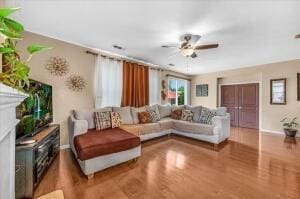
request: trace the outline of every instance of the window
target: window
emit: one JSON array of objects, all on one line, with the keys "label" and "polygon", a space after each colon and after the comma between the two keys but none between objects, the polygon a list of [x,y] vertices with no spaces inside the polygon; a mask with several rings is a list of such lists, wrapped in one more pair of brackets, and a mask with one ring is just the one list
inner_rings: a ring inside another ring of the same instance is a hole
[{"label": "window", "polygon": [[167,93],[168,98],[168,102],[172,105],[184,105],[189,104],[189,100],[188,96],[189,90],[189,82],[186,80],[174,78],[169,78],[168,83],[168,95]]}]

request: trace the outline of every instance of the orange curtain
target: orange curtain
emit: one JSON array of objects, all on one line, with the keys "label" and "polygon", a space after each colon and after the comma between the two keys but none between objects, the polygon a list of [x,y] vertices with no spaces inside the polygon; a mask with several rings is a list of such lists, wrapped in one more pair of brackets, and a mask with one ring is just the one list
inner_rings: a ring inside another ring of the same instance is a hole
[{"label": "orange curtain", "polygon": [[149,69],[147,66],[143,66],[136,63],[126,62],[128,61],[123,61],[123,84],[122,99],[121,106],[128,106],[139,107],[144,106],[149,104]]}]

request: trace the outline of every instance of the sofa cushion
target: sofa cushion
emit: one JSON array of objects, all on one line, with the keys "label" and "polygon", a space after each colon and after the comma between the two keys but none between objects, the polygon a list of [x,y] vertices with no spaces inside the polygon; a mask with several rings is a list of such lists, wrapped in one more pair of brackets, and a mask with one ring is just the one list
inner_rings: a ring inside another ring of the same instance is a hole
[{"label": "sofa cushion", "polygon": [[202,106],[191,106],[187,105],[186,104],[185,109],[190,110],[193,112],[193,121],[199,121],[200,116],[201,112]]},{"label": "sofa cushion", "polygon": [[209,135],[213,135],[213,126],[211,125],[198,123],[185,121],[179,120],[174,120],[173,123],[173,129],[177,130],[178,131],[190,133],[201,134]]},{"label": "sofa cushion", "polygon": [[114,107],[111,109],[115,112],[119,113],[121,117],[122,123],[123,124],[133,124],[133,118],[132,120],[131,110],[129,106],[125,107]]},{"label": "sofa cushion", "polygon": [[205,124],[212,124],[212,119],[215,115],[216,116],[217,113],[214,111],[212,111],[206,108],[203,108],[201,112],[201,113],[200,117],[199,122]]},{"label": "sofa cushion", "polygon": [[173,119],[171,117],[168,117],[164,118],[157,122],[160,124],[160,129],[161,131],[168,130],[172,129],[173,125]]},{"label": "sofa cushion", "polygon": [[138,112],[138,117],[140,125],[141,124],[146,123],[150,123],[152,122],[152,118],[149,112],[145,111],[146,112]]},{"label": "sofa cushion", "polygon": [[143,135],[149,133],[160,132],[160,127],[159,123],[146,123],[148,124],[143,124],[127,125],[121,125],[121,127],[120,128],[135,135]]},{"label": "sofa cushion", "polygon": [[104,107],[106,108],[92,109],[75,110],[74,109],[74,113],[75,119],[80,120],[86,120],[88,123],[88,128],[91,129],[95,128],[95,122],[94,117],[95,112],[108,112],[112,111],[112,107]]},{"label": "sofa cushion", "polygon": [[140,112],[146,112],[146,107],[144,106],[145,107],[134,108],[136,107],[131,107],[131,111],[133,122],[133,124],[137,124],[139,123],[139,119],[138,114]]},{"label": "sofa cushion", "polygon": [[180,120],[182,115],[182,110],[178,109],[179,110],[173,110],[171,115],[172,119]]},{"label": "sofa cushion", "polygon": [[109,129],[103,130],[100,134],[95,130],[91,130],[85,134],[79,135],[74,138],[74,145],[79,159],[83,161],[83,160],[87,160],[98,156],[110,154],[127,150],[131,149],[140,145],[140,138],[119,128],[115,128],[113,129]]},{"label": "sofa cushion", "polygon": [[151,106],[146,106],[146,110],[149,112],[155,112],[158,118],[159,121],[160,119],[160,115],[158,107],[158,105],[156,104]]},{"label": "sofa cushion", "polygon": [[176,105],[172,105],[172,111],[177,110],[181,110],[185,109],[185,105],[181,105],[177,106]]},{"label": "sofa cushion", "polygon": [[159,113],[161,118],[163,118],[171,116],[172,110],[172,106],[169,104],[165,104],[167,105],[158,105],[158,107]]},{"label": "sofa cushion", "polygon": [[112,128],[115,128],[120,126],[121,124],[121,117],[119,113],[115,112],[110,112],[111,118],[111,122]]},{"label": "sofa cushion", "polygon": [[110,113],[112,112],[95,112],[95,120],[96,130],[101,130],[109,128],[111,128],[112,124],[111,126],[111,117]]},{"label": "sofa cushion", "polygon": [[193,119],[193,115],[194,115],[192,111],[191,110],[187,110],[186,109],[182,110],[181,120],[186,121],[190,121],[190,123]]}]

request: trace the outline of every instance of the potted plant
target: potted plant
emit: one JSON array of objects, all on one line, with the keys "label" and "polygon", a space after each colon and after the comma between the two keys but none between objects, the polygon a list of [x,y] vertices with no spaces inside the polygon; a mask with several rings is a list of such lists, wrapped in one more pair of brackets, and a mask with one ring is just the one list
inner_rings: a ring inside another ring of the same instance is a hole
[{"label": "potted plant", "polygon": [[0,82],[9,86],[15,88],[19,90],[23,90],[24,86],[29,84],[29,80],[28,78],[30,69],[28,64],[34,54],[43,50],[49,49],[49,47],[44,46],[36,44],[29,45],[27,48],[29,55],[26,60],[21,60],[16,47],[18,41],[22,39],[22,34],[24,30],[23,25],[18,22],[8,17],[20,8],[0,8],[0,59],[2,59],[2,72],[0,67]]},{"label": "potted plant", "polygon": [[296,127],[298,124],[297,122],[296,124],[297,117],[293,118],[292,120],[288,121],[288,118],[285,118],[282,120],[281,121],[283,124],[284,131],[286,135],[286,136],[291,137],[295,137],[296,134],[298,130],[297,131]]}]

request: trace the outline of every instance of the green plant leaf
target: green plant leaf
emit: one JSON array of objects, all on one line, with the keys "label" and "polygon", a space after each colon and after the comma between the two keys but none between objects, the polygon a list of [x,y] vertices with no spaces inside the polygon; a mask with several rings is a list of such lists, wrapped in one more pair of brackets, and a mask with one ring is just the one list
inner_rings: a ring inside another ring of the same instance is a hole
[{"label": "green plant leaf", "polygon": [[5,24],[7,28],[11,29],[18,33],[20,33],[24,31],[24,29],[23,25],[18,22],[11,19],[5,18],[4,20],[4,24]]},{"label": "green plant leaf", "polygon": [[0,8],[0,17],[5,18],[14,12],[20,9],[21,8]]},{"label": "green plant leaf", "polygon": [[5,53],[12,53],[15,51],[11,48],[5,47],[0,47],[0,53],[4,54]]},{"label": "green plant leaf", "polygon": [[0,32],[5,36],[11,39],[21,39],[21,34],[14,32],[12,32],[8,30],[0,29]]},{"label": "green plant leaf", "polygon": [[38,44],[35,44],[31,45],[27,47],[27,51],[31,54],[33,54],[44,50],[48,50],[52,48],[51,47],[43,46]]}]

